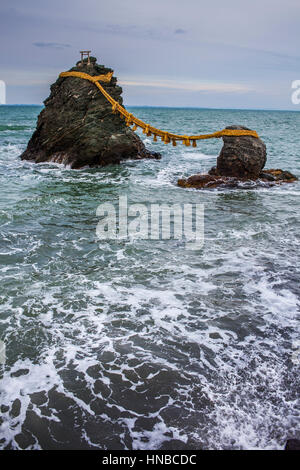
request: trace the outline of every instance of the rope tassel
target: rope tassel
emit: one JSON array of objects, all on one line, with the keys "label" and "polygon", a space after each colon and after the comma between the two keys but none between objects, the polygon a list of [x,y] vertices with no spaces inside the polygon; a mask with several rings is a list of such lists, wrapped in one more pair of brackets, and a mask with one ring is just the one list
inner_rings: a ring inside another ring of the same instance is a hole
[{"label": "rope tassel", "polygon": [[190,146],[190,140],[188,136],[183,136],[184,138],[182,142],[185,146]]},{"label": "rope tassel", "polygon": [[164,134],[164,136],[163,140],[165,144],[171,143],[170,142],[170,138],[167,132]]},{"label": "rope tassel", "polygon": [[143,133],[147,135],[147,136],[151,136],[151,132],[149,128],[151,126],[147,125],[146,126],[143,131]]}]

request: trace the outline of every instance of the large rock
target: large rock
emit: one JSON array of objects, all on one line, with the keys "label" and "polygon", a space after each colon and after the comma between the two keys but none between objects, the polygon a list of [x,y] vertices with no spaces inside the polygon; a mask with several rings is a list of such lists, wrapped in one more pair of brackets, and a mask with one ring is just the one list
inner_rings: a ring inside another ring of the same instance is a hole
[{"label": "large rock", "polygon": [[[125,159],[160,158],[159,154],[148,151],[138,136],[128,127],[120,116],[112,113],[111,105],[92,82],[75,77],[58,78],[51,88],[50,96],[44,101],[45,107],[39,115],[36,130],[32,136],[25,151],[21,156],[22,159],[31,160],[38,162],[52,161],[66,164],[74,168],[79,168],[85,166],[101,166],[113,163],[117,163]],[[81,66],[79,62],[70,70],[84,72],[94,76],[111,72],[112,70],[96,63],[96,58],[91,58],[91,65],[87,64],[86,59]],[[115,100],[122,104],[122,88],[117,85],[117,80],[114,76],[109,84],[99,82]]]},{"label": "large rock", "polygon": [[[217,174],[221,176],[228,176],[242,178],[257,178],[264,166],[267,158],[266,147],[262,140],[258,138],[250,136],[223,136],[224,145],[217,160]],[[228,126],[227,129],[242,129],[249,130],[248,128],[236,125],[234,126]]]}]

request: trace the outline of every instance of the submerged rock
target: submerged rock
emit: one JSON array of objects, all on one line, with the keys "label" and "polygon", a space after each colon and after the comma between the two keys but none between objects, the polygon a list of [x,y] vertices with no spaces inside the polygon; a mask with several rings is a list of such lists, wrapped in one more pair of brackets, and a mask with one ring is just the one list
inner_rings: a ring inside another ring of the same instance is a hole
[{"label": "submerged rock", "polygon": [[241,178],[226,176],[221,176],[214,173],[214,169],[207,174],[197,174],[193,175],[188,178],[178,179],[178,185],[182,187],[200,189],[209,189],[218,187],[225,188],[234,188],[249,189],[261,186],[268,187],[281,183],[289,183],[297,181],[298,178],[289,172],[278,169],[273,169],[265,170],[259,174],[258,178]]},{"label": "submerged rock", "polygon": [[[229,176],[241,178],[257,178],[265,165],[267,157],[266,146],[260,138],[249,136],[222,136],[224,144],[220,154],[217,160],[217,171],[220,176]],[[237,125],[225,127],[228,129],[251,130],[245,127]]]},{"label": "submerged rock", "polygon": [[286,171],[279,169],[268,169],[270,170],[265,170],[260,173],[259,178],[265,181],[282,182],[294,182],[298,180],[298,178],[294,175],[288,171]]},{"label": "submerged rock", "polygon": [[[52,161],[69,165],[73,168],[79,168],[85,166],[102,166],[113,163],[118,163],[125,159],[160,158],[159,154],[148,151],[139,137],[128,127],[118,114],[113,114],[110,104],[93,83],[76,77],[59,78],[51,87],[50,96],[44,101],[45,107],[39,115],[36,130],[32,136],[25,151],[21,156],[22,159],[38,162]],[[84,72],[93,76],[112,72],[111,68],[96,64],[96,58],[92,58],[89,66],[85,58],[82,66],[79,61],[70,71]],[[113,76],[109,84],[99,82],[115,100],[122,104],[122,88],[117,85],[117,79]]]}]

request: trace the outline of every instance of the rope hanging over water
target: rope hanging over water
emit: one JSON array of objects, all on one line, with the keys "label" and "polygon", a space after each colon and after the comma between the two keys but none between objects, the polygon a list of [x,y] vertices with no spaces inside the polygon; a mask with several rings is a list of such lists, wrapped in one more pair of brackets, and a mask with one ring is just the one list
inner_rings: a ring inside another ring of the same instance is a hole
[{"label": "rope hanging over water", "polygon": [[133,126],[134,131],[139,127],[143,129],[143,133],[149,136],[153,136],[155,141],[157,141],[157,136],[161,137],[162,141],[167,144],[171,142],[175,147],[177,141],[181,141],[185,145],[196,147],[196,141],[201,140],[215,138],[220,138],[223,136],[251,136],[257,138],[259,137],[256,131],[251,130],[225,129],[210,134],[194,135],[179,135],[158,129],[142,121],[129,112],[115,100],[110,95],[102,86],[99,82],[108,83],[110,82],[113,75],[113,71],[104,75],[92,76],[86,73],[73,71],[71,72],[62,72],[59,76],[63,78],[66,77],[74,77],[84,79],[94,83],[104,96],[112,105],[112,112],[116,114],[119,113],[126,121],[127,126]]}]

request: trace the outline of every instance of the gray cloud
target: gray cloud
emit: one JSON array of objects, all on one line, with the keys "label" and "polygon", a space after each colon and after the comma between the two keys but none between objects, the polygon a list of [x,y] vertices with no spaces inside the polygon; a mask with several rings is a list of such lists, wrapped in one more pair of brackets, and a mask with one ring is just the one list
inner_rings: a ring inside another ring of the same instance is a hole
[{"label": "gray cloud", "polygon": [[72,46],[70,44],[66,44],[49,42],[34,42],[33,45],[40,48],[50,48],[59,49],[68,48]]},{"label": "gray cloud", "polygon": [[[141,0],[112,0],[108,2],[97,2],[93,0],[52,0],[48,2],[38,2],[34,0],[10,0],[8,5],[0,1],[0,14],[1,22],[0,35],[1,79],[7,82],[8,102],[41,102],[47,95],[49,86],[62,70],[66,70],[77,62],[80,49],[90,49],[99,62],[112,67],[120,80],[128,83],[124,85],[124,101],[126,105],[132,104],[231,107],[252,107],[295,108],[290,99],[290,86],[292,81],[300,78],[299,37],[300,0],[253,0],[249,3],[236,0],[214,0],[210,2],[171,0],[152,0],[151,8],[145,9]],[[243,88],[245,93],[226,90],[233,84]],[[227,87],[219,93],[212,89],[217,82]],[[207,92],[197,91],[202,82],[207,84]],[[185,86],[186,82],[195,84],[191,91]]]}]

